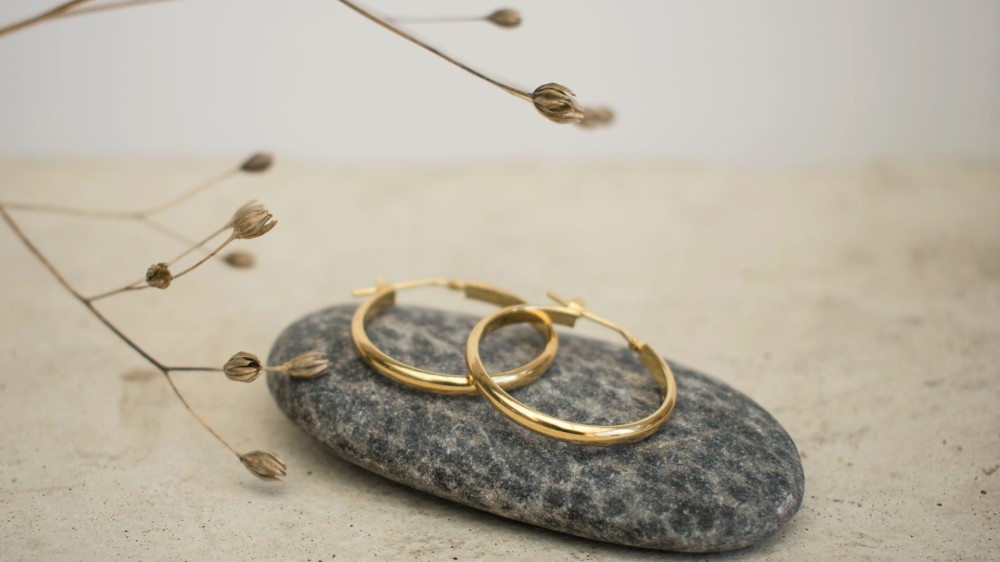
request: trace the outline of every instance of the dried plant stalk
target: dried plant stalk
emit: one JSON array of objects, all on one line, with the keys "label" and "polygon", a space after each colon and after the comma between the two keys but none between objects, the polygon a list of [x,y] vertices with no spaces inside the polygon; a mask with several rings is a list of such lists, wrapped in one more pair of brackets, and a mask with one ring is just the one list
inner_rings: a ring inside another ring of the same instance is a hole
[{"label": "dried plant stalk", "polygon": [[531,97],[529,93],[496,80],[446,54],[434,47],[393,25],[384,19],[377,16],[349,0],[337,0],[342,4],[371,21],[397,35],[413,43],[473,75],[492,84],[513,95],[529,101]]},{"label": "dried plant stalk", "polygon": [[91,0],[71,0],[37,15],[4,27],[0,27],[0,37],[38,24],[50,19],[57,17]]},{"label": "dried plant stalk", "polygon": [[[337,0],[343,5],[380,26],[445,60],[463,70],[523,100],[532,102],[542,115],[555,123],[583,123],[585,117],[584,112],[572,102],[573,110],[554,112],[547,108],[551,99],[547,96],[539,97],[539,90],[550,91],[554,86],[571,94],[568,88],[554,83],[545,84],[532,93],[504,83],[483,73],[460,61],[396,26],[393,19],[379,16],[350,0]],[[31,18],[0,29],[0,36],[49,20],[67,16],[98,12],[160,2],[168,0],[128,0],[111,4],[82,8],[78,6],[90,0],[74,0]],[[487,21],[501,27],[510,28],[519,26],[522,20],[518,11],[507,8],[495,11],[487,16],[473,19]],[[586,127],[603,126],[610,122],[611,113],[607,112],[585,122]],[[469,21],[471,18],[454,18],[449,21]],[[435,21],[429,19],[422,22]],[[436,21],[446,21],[439,18]]]},{"label": "dried plant stalk", "polygon": [[[250,156],[235,168],[229,168],[217,175],[172,198],[138,211],[130,211],[99,209],[92,209],[40,203],[7,202],[3,204],[9,209],[95,218],[134,220],[151,229],[190,246],[183,254],[165,263],[171,265],[194,251],[201,251],[209,255],[213,252],[204,246],[219,234],[229,228],[228,224],[200,242],[194,242],[188,237],[154,220],[152,216],[168,210],[199,194],[221,185],[227,180],[244,173],[256,174],[268,170],[273,164],[273,156],[264,152],[259,152]],[[117,289],[98,296],[101,298],[127,290],[135,290],[144,288],[143,279],[131,284],[132,288]],[[226,263],[240,269],[253,266],[252,255],[249,260],[243,259],[238,264],[226,259]]]},{"label": "dried plant stalk", "polygon": [[517,27],[523,22],[520,13],[514,9],[504,8],[495,11],[485,16],[445,17],[402,17],[384,18],[388,23],[421,24],[452,23],[483,22],[487,22],[502,28],[513,28]]},{"label": "dried plant stalk", "polygon": [[61,13],[54,17],[59,19],[122,9],[150,4],[172,2],[177,0],[128,0],[126,1],[116,2],[93,6],[88,6]]},{"label": "dried plant stalk", "polygon": [[[546,105],[545,99],[538,99],[539,89],[547,92],[556,87],[572,95],[568,88],[554,83],[545,84],[531,93],[504,83],[487,75],[448,55],[411,34],[395,26],[386,19],[378,16],[350,0],[337,0],[359,14],[397,35],[419,46],[471,74],[523,100],[532,102],[542,115],[557,123],[580,123],[584,117],[583,111],[577,106],[575,101],[570,100],[571,110],[554,112],[550,110],[542,110]],[[510,23],[514,24],[514,14],[503,14],[501,10],[487,17]],[[516,14],[516,23],[520,24],[520,15]],[[591,125],[596,124],[592,121]]]},{"label": "dried plant stalk", "polygon": [[[199,242],[193,242],[184,235],[156,221],[152,217],[205,191],[240,173],[259,173],[270,168],[273,160],[269,154],[259,153],[244,161],[238,168],[229,170],[171,199],[139,211],[85,209],[48,204],[0,203],[0,215],[26,247],[61,284],[103,324],[138,354],[160,371],[181,403],[204,428],[236,456],[251,473],[264,480],[277,480],[286,475],[286,465],[276,454],[264,450],[242,454],[210,426],[189,404],[172,379],[172,372],[191,371],[222,372],[231,379],[246,382],[256,379],[265,371],[285,373],[292,377],[307,378],[317,376],[328,371],[331,362],[320,352],[307,352],[278,367],[265,367],[255,355],[244,352],[237,353],[222,367],[185,367],[169,366],[156,359],[117,327],[95,307],[95,301],[118,294],[149,288],[166,289],[177,279],[189,273],[217,255],[229,244],[238,239],[251,239],[267,234],[276,224],[271,214],[261,206],[252,202],[240,208],[226,225]],[[66,214],[93,218],[134,220],[151,229],[187,244],[189,248],[171,261],[153,263],[142,278],[125,286],[87,298],[71,285],[47,257],[39,250],[9,213],[8,209]],[[337,0],[343,5],[391,32],[411,42],[469,73],[523,100],[531,102],[539,113],[555,123],[575,123],[590,127],[607,124],[612,118],[612,112],[604,108],[584,108],[578,105],[571,90],[559,84],[547,83],[530,93],[492,78],[443,52],[394,25],[390,19],[378,16],[349,0]],[[96,6],[83,6],[92,0],[71,0],[36,15],[0,28],[0,37],[55,19],[121,9],[171,0],[127,0]],[[514,28],[521,24],[521,15],[513,9],[501,9],[474,20],[487,21],[502,28]],[[171,266],[198,249],[206,255],[176,275],[171,272]],[[241,252],[228,255],[224,260],[236,268],[252,265],[252,255]],[[210,251],[204,246],[229,228],[233,229],[227,238]]]},{"label": "dried plant stalk", "polygon": [[[0,215],[26,247],[71,295],[75,298],[96,318],[138,354],[161,372],[177,398],[197,422],[239,459],[246,469],[259,478],[270,481],[277,480],[286,475],[286,466],[277,455],[263,450],[242,454],[193,409],[172,378],[172,373],[186,371],[223,371],[229,378],[246,382],[254,380],[264,371],[289,372],[294,376],[315,376],[328,370],[329,364],[324,355],[317,352],[307,353],[280,367],[264,367],[256,356],[243,352],[236,355],[223,368],[207,367],[183,367],[171,366],[155,358],[108,319],[95,305],[95,301],[115,294],[147,287],[166,289],[177,278],[193,270],[234,240],[256,238],[270,231],[276,224],[271,214],[261,205],[252,202],[241,207],[226,225],[204,241],[193,246],[198,248],[227,229],[232,229],[226,240],[202,259],[176,275],[171,274],[169,266],[192,251],[188,250],[170,262],[160,262],[150,266],[143,279],[125,287],[87,298],[74,288],[49,259],[41,252],[11,215],[6,204],[0,203]],[[209,182],[170,201],[172,205],[217,183]],[[259,159],[252,163],[251,170],[241,167],[243,171],[258,172],[270,166],[270,156],[266,162]]]}]

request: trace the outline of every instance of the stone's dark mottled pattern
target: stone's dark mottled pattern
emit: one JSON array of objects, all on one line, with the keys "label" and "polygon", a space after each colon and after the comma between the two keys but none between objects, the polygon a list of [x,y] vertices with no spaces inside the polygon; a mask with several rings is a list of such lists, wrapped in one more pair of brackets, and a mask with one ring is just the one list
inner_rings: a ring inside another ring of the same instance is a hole
[{"label": "stone's dark mottled pattern", "polygon": [[[725,384],[671,362],[679,389],[678,405],[670,421],[653,437],[635,444],[610,447],[586,447],[548,439],[513,424],[479,397],[447,397],[411,390],[378,374],[359,359],[350,340],[350,322],[354,305],[341,305],[314,313],[289,327],[275,343],[268,364],[280,364],[300,353],[315,349],[326,351],[332,362],[331,374],[302,381],[272,372],[268,384],[280,408],[297,424],[347,460],[405,485],[503,516],[574,535],[626,545],[687,552],[723,551],[749,546],[772,533],[796,514],[803,496],[804,478],[797,448],[782,427],[753,401]],[[656,385],[626,346],[562,333],[558,360],[540,381],[513,393],[532,407],[570,420],[598,424],[620,423],[640,418],[658,406]],[[368,326],[371,339],[393,357],[439,371],[463,372],[463,344],[477,317],[431,309],[397,306],[386,311]],[[542,348],[537,334],[525,325],[500,330],[485,340],[482,355],[492,371],[524,363]]]}]

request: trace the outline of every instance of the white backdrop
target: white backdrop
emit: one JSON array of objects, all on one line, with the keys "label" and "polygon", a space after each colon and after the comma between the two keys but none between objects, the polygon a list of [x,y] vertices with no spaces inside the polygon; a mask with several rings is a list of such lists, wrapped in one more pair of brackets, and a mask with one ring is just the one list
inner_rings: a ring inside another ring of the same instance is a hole
[{"label": "white backdrop", "polygon": [[[410,29],[459,58],[528,89],[553,80],[572,87],[584,103],[613,105],[620,118],[614,129],[594,133],[548,123],[527,104],[465,74],[355,15],[333,0],[182,0],[172,3],[55,22],[0,39],[0,155],[218,155],[267,148],[289,156],[328,159],[422,159],[573,155],[654,155],[679,160],[771,165],[853,162],[882,158],[994,158],[1000,155],[1000,0],[636,0],[625,2],[573,0],[509,3],[522,11],[526,24],[513,32],[482,24],[418,26]],[[367,5],[385,14],[430,15],[486,14],[501,4],[479,0],[427,1],[371,0]],[[56,0],[2,0],[0,21],[10,21],[56,4]]]}]

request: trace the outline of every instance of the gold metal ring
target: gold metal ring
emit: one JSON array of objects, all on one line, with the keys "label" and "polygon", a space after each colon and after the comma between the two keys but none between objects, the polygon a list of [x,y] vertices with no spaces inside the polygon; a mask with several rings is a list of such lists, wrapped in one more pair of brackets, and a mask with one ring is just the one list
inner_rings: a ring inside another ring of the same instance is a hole
[{"label": "gold metal ring", "polygon": [[[390,357],[372,343],[365,330],[366,323],[394,304],[397,291],[424,286],[436,286],[464,292],[466,297],[503,307],[525,303],[522,299],[498,288],[477,282],[430,278],[389,285],[383,280],[377,280],[375,287],[353,291],[354,296],[373,295],[360,305],[353,316],[351,328],[353,342],[361,358],[380,373],[406,386],[434,393],[453,395],[476,395],[476,390],[469,380],[468,373],[454,374],[440,373],[416,367]],[[554,327],[550,319],[542,315],[531,319],[536,329],[547,343],[539,355],[523,366],[494,375],[490,380],[500,388],[515,389],[533,382],[547,370],[555,358],[558,342]]]},{"label": "gold metal ring", "polygon": [[[667,364],[649,345],[634,337],[620,326],[585,310],[581,300],[568,301],[554,294],[548,293],[560,306],[512,305],[483,319],[473,328],[467,343],[466,360],[472,382],[480,393],[504,415],[521,426],[549,437],[582,445],[611,445],[629,443],[641,440],[652,434],[667,421],[676,406],[677,391],[673,373]],[[578,318],[586,318],[620,333],[645,367],[651,372],[658,384],[663,401],[652,414],[638,421],[619,425],[601,426],[570,422],[534,410],[513,398],[492,380],[480,358],[479,349],[481,339],[502,326],[525,322],[537,322],[546,316],[556,323],[572,327]]]}]

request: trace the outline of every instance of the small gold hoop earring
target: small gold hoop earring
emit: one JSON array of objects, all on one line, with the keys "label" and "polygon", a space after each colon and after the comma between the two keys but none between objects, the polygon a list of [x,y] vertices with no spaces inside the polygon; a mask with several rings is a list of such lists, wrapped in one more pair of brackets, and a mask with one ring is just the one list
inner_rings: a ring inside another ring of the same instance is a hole
[{"label": "small gold hoop earring", "polygon": [[[476,390],[469,380],[468,373],[456,374],[440,373],[410,365],[390,357],[373,344],[366,332],[366,323],[394,304],[397,291],[426,286],[435,286],[463,292],[467,298],[505,307],[525,303],[519,297],[495,287],[477,282],[430,278],[395,284],[389,284],[380,279],[376,281],[375,287],[353,291],[354,296],[373,295],[358,307],[352,319],[351,330],[354,345],[363,360],[382,374],[406,386],[434,393],[453,395],[476,395]],[[515,389],[533,382],[547,370],[555,358],[558,346],[558,341],[553,324],[548,317],[538,316],[530,320],[546,342],[540,354],[524,365],[492,376],[491,381],[500,388]]]},{"label": "small gold hoop earring", "polygon": [[[581,300],[567,301],[552,293],[548,294],[560,306],[514,305],[503,309],[481,320],[473,329],[467,342],[466,359],[471,379],[476,388],[491,404],[512,421],[528,429],[555,439],[586,445],[611,445],[629,443],[641,440],[652,434],[667,421],[676,406],[677,390],[672,371],[662,358],[647,344],[636,338],[617,324],[586,311]],[[479,348],[482,338],[502,326],[525,322],[536,322],[546,316],[556,323],[572,327],[581,316],[620,333],[645,367],[651,372],[658,384],[663,401],[655,412],[640,420],[620,425],[602,426],[570,422],[537,411],[516,400],[493,382],[480,357]]]}]

